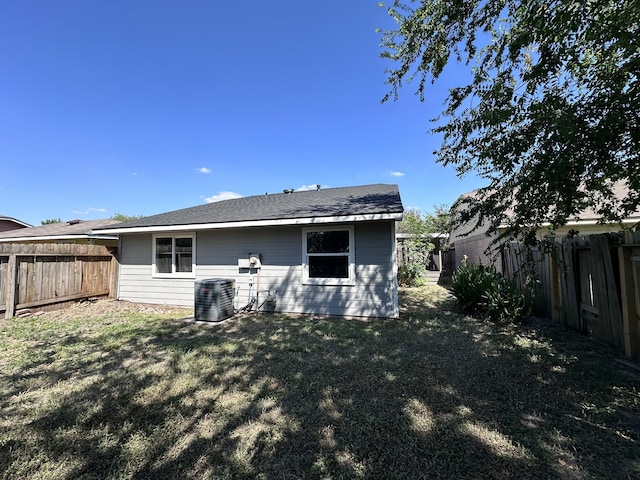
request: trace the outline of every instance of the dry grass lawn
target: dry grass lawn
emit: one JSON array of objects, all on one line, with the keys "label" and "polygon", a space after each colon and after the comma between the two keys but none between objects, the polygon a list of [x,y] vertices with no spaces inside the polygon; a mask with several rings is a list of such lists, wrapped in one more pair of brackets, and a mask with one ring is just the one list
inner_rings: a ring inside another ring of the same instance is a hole
[{"label": "dry grass lawn", "polygon": [[219,324],[196,324],[183,320],[191,311],[126,305],[121,302],[100,301],[101,315],[95,306],[45,314],[41,317],[0,322],[0,478],[41,479],[189,479],[254,478],[274,479],[327,478],[593,479],[598,478],[640,479],[640,377],[608,348],[558,326],[542,322],[516,327],[497,326],[454,313],[447,292],[437,287],[403,290],[401,320],[363,321],[303,316],[239,316]]}]

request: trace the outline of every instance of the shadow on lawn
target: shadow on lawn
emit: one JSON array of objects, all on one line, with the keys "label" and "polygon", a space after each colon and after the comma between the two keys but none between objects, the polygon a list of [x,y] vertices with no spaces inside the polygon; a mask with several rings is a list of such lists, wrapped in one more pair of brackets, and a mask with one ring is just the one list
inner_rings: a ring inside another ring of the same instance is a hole
[{"label": "shadow on lawn", "polygon": [[[414,290],[404,294],[401,320],[363,321],[296,316],[240,316],[216,325],[169,321],[108,332],[90,342],[80,336],[67,338],[67,347],[85,355],[69,357],[69,363],[58,360],[42,372],[42,364],[27,365],[7,382],[21,386],[34,367],[44,385],[64,384],[59,399],[14,432],[2,428],[1,461],[4,476],[75,478],[492,478],[640,478],[639,437],[632,417],[624,416],[619,403],[633,390],[615,375],[607,358],[576,349],[560,348],[531,329],[522,329],[520,334],[453,314],[446,296],[435,301]],[[566,331],[562,339],[584,340]],[[17,387],[8,396],[22,395]],[[2,416],[12,415],[7,406]],[[36,460],[25,463],[28,454]],[[65,382],[72,392],[64,393]]]}]

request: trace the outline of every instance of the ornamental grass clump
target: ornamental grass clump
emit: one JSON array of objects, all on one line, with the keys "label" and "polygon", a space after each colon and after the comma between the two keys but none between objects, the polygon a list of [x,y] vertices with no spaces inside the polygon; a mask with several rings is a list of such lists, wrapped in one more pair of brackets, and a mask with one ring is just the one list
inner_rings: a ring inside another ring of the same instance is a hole
[{"label": "ornamental grass clump", "polygon": [[464,313],[476,316],[487,317],[496,322],[520,322],[530,314],[531,310],[527,297],[512,280],[505,278],[501,273],[497,271],[494,265],[469,264],[465,256],[461,265],[453,275],[451,287],[459,307]]}]

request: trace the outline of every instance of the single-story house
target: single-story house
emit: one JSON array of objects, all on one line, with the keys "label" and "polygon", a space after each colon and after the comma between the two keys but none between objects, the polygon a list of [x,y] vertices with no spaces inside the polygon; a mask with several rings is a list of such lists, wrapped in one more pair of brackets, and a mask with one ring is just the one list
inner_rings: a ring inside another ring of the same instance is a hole
[{"label": "single-story house", "polygon": [[[455,250],[455,266],[457,267],[461,264],[463,257],[467,256],[469,262],[487,264],[493,263],[499,271],[502,271],[502,259],[495,249],[491,255],[487,251],[498,234],[488,235],[488,225],[482,225],[473,231],[474,221],[468,224],[456,227],[450,232],[449,241],[450,248]],[[569,219],[565,225],[552,230],[550,224],[544,226],[536,233],[539,239],[551,236],[558,238],[564,237],[572,231],[576,231],[581,235],[586,235],[617,232],[629,228],[633,228],[640,224],[640,210],[635,212],[620,222],[605,224],[599,223],[599,217],[592,209],[586,209],[578,214],[575,218]],[[624,184],[618,184],[613,193],[622,199],[626,193]],[[466,197],[472,196],[476,192],[470,192],[462,195],[456,203]]]},{"label": "single-story house", "polygon": [[111,219],[103,219],[101,220],[72,220],[65,222],[59,222],[33,227],[25,228],[3,232],[0,232],[0,243],[57,243],[80,244],[89,244],[110,246],[114,247],[118,245],[118,236],[108,233],[93,233],[93,229],[114,224],[121,223],[117,220]]},{"label": "single-story house", "polygon": [[13,230],[27,228],[31,227],[31,225],[15,218],[2,215],[0,215],[0,232],[12,231]]},{"label": "single-story house", "polygon": [[237,198],[160,214],[94,229],[94,233],[119,235],[119,275],[117,298],[129,301],[190,306],[194,305],[194,282],[210,278],[233,279],[236,289],[234,308],[242,308],[258,297],[253,309],[260,308],[269,293],[276,294],[275,311],[285,312],[370,317],[398,317],[397,272],[395,222],[403,217],[403,208],[397,185],[378,184],[372,185],[302,191],[286,190],[282,193]]}]

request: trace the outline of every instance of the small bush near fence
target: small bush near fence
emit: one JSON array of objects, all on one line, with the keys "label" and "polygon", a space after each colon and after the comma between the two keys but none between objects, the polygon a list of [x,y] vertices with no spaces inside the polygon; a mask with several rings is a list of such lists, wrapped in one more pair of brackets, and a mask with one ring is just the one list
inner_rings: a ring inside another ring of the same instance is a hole
[{"label": "small bush near fence", "polygon": [[417,287],[422,286],[426,283],[423,277],[425,269],[418,263],[413,262],[401,265],[398,269],[398,282],[400,286],[413,287]]},{"label": "small bush near fence", "polygon": [[506,278],[496,270],[495,266],[468,264],[465,257],[460,267],[453,273],[451,288],[457,300],[458,305],[464,313],[486,317],[499,322],[520,322],[531,313],[530,303],[524,293],[520,291],[514,282]]},{"label": "small bush near fence", "polygon": [[414,287],[421,286],[425,284],[426,265],[428,261],[428,256],[429,250],[432,246],[430,243],[419,240],[411,240],[404,243],[402,249],[401,261],[398,270],[398,282],[401,286]]}]

